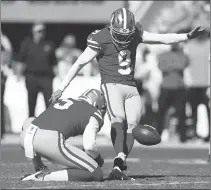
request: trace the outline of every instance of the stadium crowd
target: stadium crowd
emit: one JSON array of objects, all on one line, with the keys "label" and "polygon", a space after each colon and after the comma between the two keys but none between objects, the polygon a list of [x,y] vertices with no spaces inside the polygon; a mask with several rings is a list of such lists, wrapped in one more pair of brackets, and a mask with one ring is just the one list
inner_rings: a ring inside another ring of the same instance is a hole
[{"label": "stadium crowd", "polygon": [[[209,1],[186,1],[182,2],[176,1],[174,8],[165,9],[157,19],[156,24],[152,25],[150,29],[151,32],[168,33],[166,32],[178,33],[182,33],[190,30],[200,25],[206,28],[206,33],[199,38],[177,45],[139,45],[137,53],[136,60],[140,67],[136,76],[139,86],[139,90],[145,105],[143,116],[140,122],[151,125],[156,127],[162,138],[162,141],[167,142],[172,136],[178,135],[181,142],[185,142],[190,139],[202,139],[207,142],[210,138],[210,98],[209,94],[210,78],[210,39],[209,41],[210,33],[210,16]],[[6,34],[1,32],[1,132],[2,138],[5,132],[11,132],[5,124],[9,122],[9,116],[7,107],[3,104],[5,86],[8,77],[16,75],[17,79],[24,76],[28,96],[29,116],[34,116],[37,96],[38,92],[42,92],[44,96],[46,106],[48,106],[50,97],[52,93],[52,82],[54,77],[57,77],[61,82],[68,70],[83,50],[77,48],[77,43],[74,34],[69,34],[65,35],[59,46],[55,47],[53,41],[46,41],[44,37],[47,35],[44,23],[34,23],[31,30],[32,34],[32,38],[26,37],[21,44],[19,52],[12,53],[12,43]],[[209,122],[209,132],[206,137],[201,137],[197,132],[197,128],[200,115],[199,112],[204,104]],[[95,59],[80,71],[79,75],[92,77],[93,76],[99,75],[97,61]],[[28,52],[30,46],[33,46],[33,52]]]}]

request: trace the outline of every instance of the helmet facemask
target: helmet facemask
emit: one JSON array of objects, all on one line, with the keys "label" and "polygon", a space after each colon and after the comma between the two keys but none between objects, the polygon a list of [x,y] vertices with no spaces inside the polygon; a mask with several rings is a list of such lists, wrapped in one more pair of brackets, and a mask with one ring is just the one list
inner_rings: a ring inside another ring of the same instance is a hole
[{"label": "helmet facemask", "polygon": [[100,110],[101,113],[103,117],[103,119],[105,115],[107,110],[106,104],[103,104],[103,105]]},{"label": "helmet facemask", "polygon": [[119,9],[112,14],[110,22],[110,31],[113,42],[117,45],[124,48],[124,47],[128,47],[133,39],[135,34],[135,22],[133,13],[127,10],[127,17],[129,18],[124,19],[122,13],[121,9]]},{"label": "helmet facemask", "polygon": [[116,44],[121,47],[128,47],[130,44],[133,38],[134,38],[135,30],[133,32],[125,33],[117,31],[111,26],[110,27],[110,31],[112,39],[114,42]]}]

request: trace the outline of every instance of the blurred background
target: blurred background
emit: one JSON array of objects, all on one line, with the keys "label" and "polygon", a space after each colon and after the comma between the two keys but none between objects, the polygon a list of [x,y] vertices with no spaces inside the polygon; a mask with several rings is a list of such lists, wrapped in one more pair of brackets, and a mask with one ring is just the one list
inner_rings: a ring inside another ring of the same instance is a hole
[{"label": "blurred background", "polygon": [[[135,15],[136,21],[140,21],[146,31],[158,33],[186,33],[198,26],[203,26],[206,30],[204,35],[199,38],[177,45],[170,46],[166,45],[153,45],[139,44],[136,60],[138,67],[136,75],[136,79],[143,88],[142,96],[145,109],[140,123],[153,125],[159,132],[164,143],[174,140],[183,143],[191,141],[208,142],[210,137],[210,88],[210,8],[210,1],[105,1],[101,0],[93,1],[37,1],[33,0],[23,1],[7,0],[9,1],[1,1],[1,133],[3,140],[10,134],[19,134],[25,119],[29,116],[37,116],[45,110],[52,91],[56,90],[70,67],[86,47],[86,38],[93,31],[102,28],[109,23],[110,16],[113,11],[121,7],[125,7],[131,10]],[[81,70],[79,74],[62,96],[75,98],[88,88],[100,88],[100,77],[96,59]],[[103,136],[110,138],[109,120],[106,116],[104,125],[100,133]],[[27,51],[32,44],[32,40],[37,41],[43,41],[44,49],[37,47],[33,52]]]}]

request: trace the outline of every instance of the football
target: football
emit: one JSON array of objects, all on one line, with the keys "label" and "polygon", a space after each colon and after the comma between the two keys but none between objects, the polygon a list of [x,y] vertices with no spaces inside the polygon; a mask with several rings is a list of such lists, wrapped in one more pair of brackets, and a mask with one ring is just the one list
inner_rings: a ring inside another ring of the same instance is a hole
[{"label": "football", "polygon": [[134,137],[139,143],[143,145],[150,146],[155,145],[161,142],[161,138],[157,131],[154,127],[147,125],[137,125],[132,131],[132,133]]}]

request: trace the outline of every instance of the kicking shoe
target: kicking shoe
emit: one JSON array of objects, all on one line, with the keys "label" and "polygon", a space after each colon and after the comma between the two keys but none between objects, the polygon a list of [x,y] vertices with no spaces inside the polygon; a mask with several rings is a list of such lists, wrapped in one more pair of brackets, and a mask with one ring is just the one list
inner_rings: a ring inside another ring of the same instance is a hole
[{"label": "kicking shoe", "polygon": [[135,179],[128,176],[123,172],[116,166],[116,168],[115,166],[110,174],[109,173],[108,180],[129,180],[134,181]]},{"label": "kicking shoe", "polygon": [[50,171],[47,166],[43,166],[45,167],[40,168],[40,170],[34,173],[27,174],[22,177],[21,176],[21,181],[43,181],[44,177],[46,174],[50,173]]},{"label": "kicking shoe", "polygon": [[108,177],[108,180],[123,180],[123,173],[120,169],[120,168],[116,166],[117,167],[114,167]]},{"label": "kicking shoe", "polygon": [[127,166],[126,161],[123,161],[123,159],[119,157],[115,157],[114,159],[114,163],[113,168],[117,166],[118,167],[119,167],[121,171],[127,170]]},{"label": "kicking shoe", "polygon": [[130,180],[130,179],[123,171],[127,170],[127,166],[126,161],[125,162],[122,158],[118,157],[115,157],[114,159],[114,163],[113,168],[110,174],[109,175],[108,180]]}]

